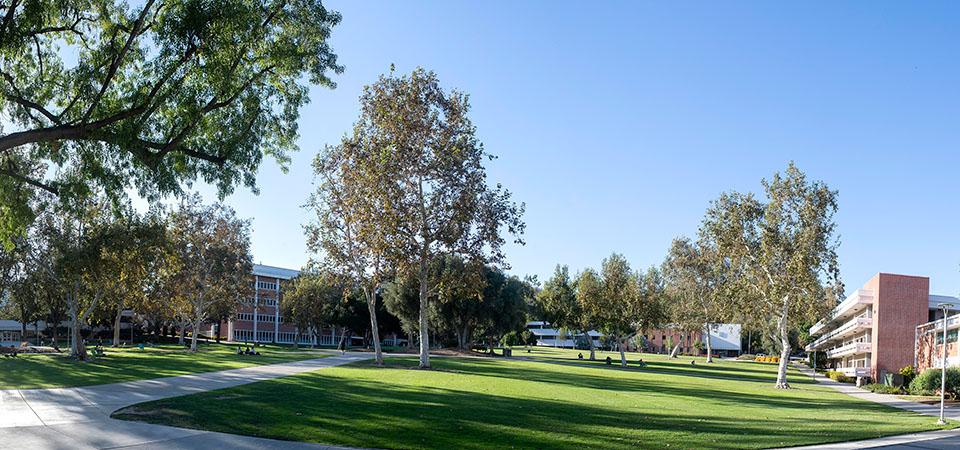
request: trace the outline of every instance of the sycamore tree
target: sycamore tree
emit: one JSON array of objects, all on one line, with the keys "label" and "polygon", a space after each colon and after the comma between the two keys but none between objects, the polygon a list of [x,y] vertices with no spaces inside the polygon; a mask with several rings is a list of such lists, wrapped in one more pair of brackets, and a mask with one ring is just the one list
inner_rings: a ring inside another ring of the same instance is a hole
[{"label": "sycamore tree", "polygon": [[319,0],[148,0],[133,2],[114,0],[11,0],[0,3],[0,105],[4,116],[0,140],[0,242],[21,233],[38,212],[18,190],[44,191],[59,198],[63,204],[76,206],[78,200],[97,190],[117,200],[130,188],[149,200],[181,192],[182,187],[200,179],[217,187],[223,196],[241,184],[255,190],[255,177],[264,155],[286,167],[289,152],[296,149],[299,109],[308,101],[309,85],[334,86],[329,76],[342,71],[329,44],[331,30],[340,20],[340,15],[325,8]]},{"label": "sycamore tree", "polygon": [[590,351],[589,360],[595,360],[595,343],[590,331],[598,328],[604,313],[603,309],[608,305],[603,295],[603,281],[600,275],[592,268],[587,268],[578,275],[576,281],[576,294],[577,306],[576,310],[578,314],[574,316],[575,328],[584,334]]},{"label": "sycamore tree", "polygon": [[[724,282],[727,271],[723,259],[719,257],[716,247],[712,245],[706,237],[695,242],[683,237],[673,240],[667,257],[663,264],[663,271],[667,284],[671,325],[684,332],[701,332],[705,334],[704,342],[707,352],[707,363],[713,363],[711,335],[722,318],[726,299]],[[670,356],[675,357],[675,349]]]},{"label": "sycamore tree", "polygon": [[181,286],[186,309],[179,320],[189,320],[192,331],[190,350],[196,351],[200,325],[210,318],[211,313],[225,309],[234,311],[241,299],[249,297],[253,289],[249,280],[249,274],[252,269],[252,258],[250,252],[249,221],[237,218],[235,212],[230,208],[221,204],[202,205],[199,195],[194,194],[184,199],[169,217],[169,240],[177,256],[178,263],[184,268],[174,278]]},{"label": "sycamore tree", "polygon": [[320,270],[309,269],[304,271],[298,276],[286,282],[284,289],[286,293],[281,299],[280,306],[285,318],[298,327],[298,333],[307,334],[315,338],[320,336],[316,334],[326,327],[342,325],[340,318],[347,302],[346,297],[350,293],[344,290],[347,284],[332,273]]},{"label": "sycamore tree", "polygon": [[781,355],[776,387],[787,389],[786,371],[791,351],[790,332],[802,322],[815,320],[836,304],[836,296],[843,291],[836,252],[838,245],[833,217],[837,209],[837,193],[822,182],[809,180],[791,161],[784,173],[776,173],[770,180],[763,180],[764,199],[759,199],[752,194],[726,193],[712,203],[706,214],[703,225],[704,233],[717,244],[717,249],[730,265],[731,279],[740,295],[731,296],[732,308],[752,316],[764,318],[775,327],[780,343]]},{"label": "sycamore tree", "polygon": [[[544,284],[542,289],[535,296],[537,307],[542,314],[539,318],[547,322],[554,328],[569,328],[577,325],[580,315],[580,309],[577,300],[575,285],[569,274],[569,267],[557,265],[553,275]],[[587,333],[587,339],[591,339]]]},{"label": "sycamore tree", "polygon": [[419,300],[420,368],[428,368],[430,343],[429,325],[430,299],[437,294],[441,283],[430,271],[435,261],[447,255],[457,255],[482,264],[503,262],[504,231],[514,236],[522,234],[524,227],[521,217],[524,206],[513,203],[509,191],[488,184],[484,162],[492,158],[476,136],[476,130],[468,115],[470,107],[467,95],[457,91],[444,91],[434,73],[418,68],[408,76],[382,75],[377,82],[364,88],[360,101],[361,113],[351,132],[338,146],[326,149],[326,153],[335,153],[336,169],[321,164],[322,176],[349,181],[351,188],[338,191],[352,211],[348,218],[360,232],[352,235],[358,241],[362,239],[366,255],[383,255],[391,267],[417,278]]},{"label": "sycamore tree", "polygon": [[626,367],[627,363],[625,352],[629,343],[639,333],[660,323],[662,282],[659,272],[654,269],[642,274],[634,271],[622,255],[615,253],[603,261],[597,284],[584,291],[582,296],[584,308],[595,316],[602,332],[615,342],[620,354],[621,365]]}]

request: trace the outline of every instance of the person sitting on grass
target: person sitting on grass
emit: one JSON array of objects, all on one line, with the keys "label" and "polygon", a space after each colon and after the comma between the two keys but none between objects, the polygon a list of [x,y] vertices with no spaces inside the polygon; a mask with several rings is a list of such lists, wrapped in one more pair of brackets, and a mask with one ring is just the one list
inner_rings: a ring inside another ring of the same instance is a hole
[{"label": "person sitting on grass", "polygon": [[695,366],[696,365],[695,360],[691,360],[691,365]]},{"label": "person sitting on grass", "polygon": [[639,361],[638,365],[642,368],[646,366],[646,364],[643,360],[642,357]]},{"label": "person sitting on grass", "polygon": [[612,364],[612,360],[610,356],[606,357],[605,361],[607,365],[611,365]]},{"label": "person sitting on grass", "polygon": [[239,355],[243,355],[244,353],[240,345],[238,345],[237,348],[236,354]]},{"label": "person sitting on grass", "polygon": [[579,360],[583,360],[583,356],[582,352],[580,353],[578,353],[578,358]]}]

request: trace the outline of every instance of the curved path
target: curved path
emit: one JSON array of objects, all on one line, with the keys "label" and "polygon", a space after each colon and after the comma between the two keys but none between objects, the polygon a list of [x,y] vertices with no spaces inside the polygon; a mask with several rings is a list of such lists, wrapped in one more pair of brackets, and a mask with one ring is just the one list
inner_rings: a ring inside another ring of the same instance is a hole
[{"label": "curved path", "polygon": [[12,390],[0,390],[0,449],[205,449],[334,449],[338,447],[264,439],[111,419],[109,414],[121,408],[143,402],[224,388],[337,366],[371,358],[370,353],[349,353],[331,357],[156,379],[74,388]]}]

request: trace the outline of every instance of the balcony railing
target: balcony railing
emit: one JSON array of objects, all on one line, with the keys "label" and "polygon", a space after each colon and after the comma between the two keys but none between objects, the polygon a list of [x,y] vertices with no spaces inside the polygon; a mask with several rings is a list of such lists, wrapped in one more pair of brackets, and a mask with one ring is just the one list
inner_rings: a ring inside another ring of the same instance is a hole
[{"label": "balcony railing", "polygon": [[826,351],[826,357],[831,359],[834,358],[839,358],[845,356],[872,352],[872,348],[870,342],[856,342],[831,349]]},{"label": "balcony railing", "polygon": [[843,368],[830,369],[832,370],[840,372],[849,377],[866,377],[870,376],[870,367],[845,367]]},{"label": "balcony railing", "polygon": [[858,331],[872,327],[872,317],[857,317],[845,323],[826,334],[825,334],[807,346],[808,351],[819,349],[822,345],[835,339],[842,338]]},{"label": "balcony railing", "polygon": [[869,305],[873,303],[873,291],[862,289],[858,289],[852,294],[839,304],[823,319],[809,329],[810,335],[816,335],[824,330],[826,326],[842,315],[857,307]]}]

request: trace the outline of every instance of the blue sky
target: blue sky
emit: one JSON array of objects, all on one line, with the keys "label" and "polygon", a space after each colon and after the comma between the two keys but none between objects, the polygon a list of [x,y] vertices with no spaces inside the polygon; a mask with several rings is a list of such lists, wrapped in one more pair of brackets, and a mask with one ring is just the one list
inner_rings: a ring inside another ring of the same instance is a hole
[{"label": "blue sky", "polygon": [[674,236],[694,234],[708,202],[724,190],[759,190],[759,181],[793,161],[811,176],[838,190],[841,273],[849,291],[879,271],[930,276],[932,293],[960,294],[960,246],[957,231],[960,95],[960,3],[807,3],[788,5],[771,2],[631,2],[594,4],[545,2],[378,2],[330,1],[327,6],[343,13],[343,23],[334,30],[332,43],[346,69],[335,90],[313,89],[311,104],[302,111],[300,148],[287,175],[267,160],[259,173],[260,196],[241,190],[226,199],[242,216],[253,218],[253,248],[256,262],[297,268],[307,260],[301,225],[309,218],[300,206],[312,189],[309,162],[321,146],[338,141],[356,119],[360,89],[395,64],[399,73],[421,66],[436,71],[443,85],[470,93],[473,119],[486,149],[500,157],[488,166],[491,180],[501,182],[527,205],[527,246],[508,248],[513,273],[548,276],[558,262],[577,270],[596,265],[613,250],[625,254],[636,268],[660,263]]}]

